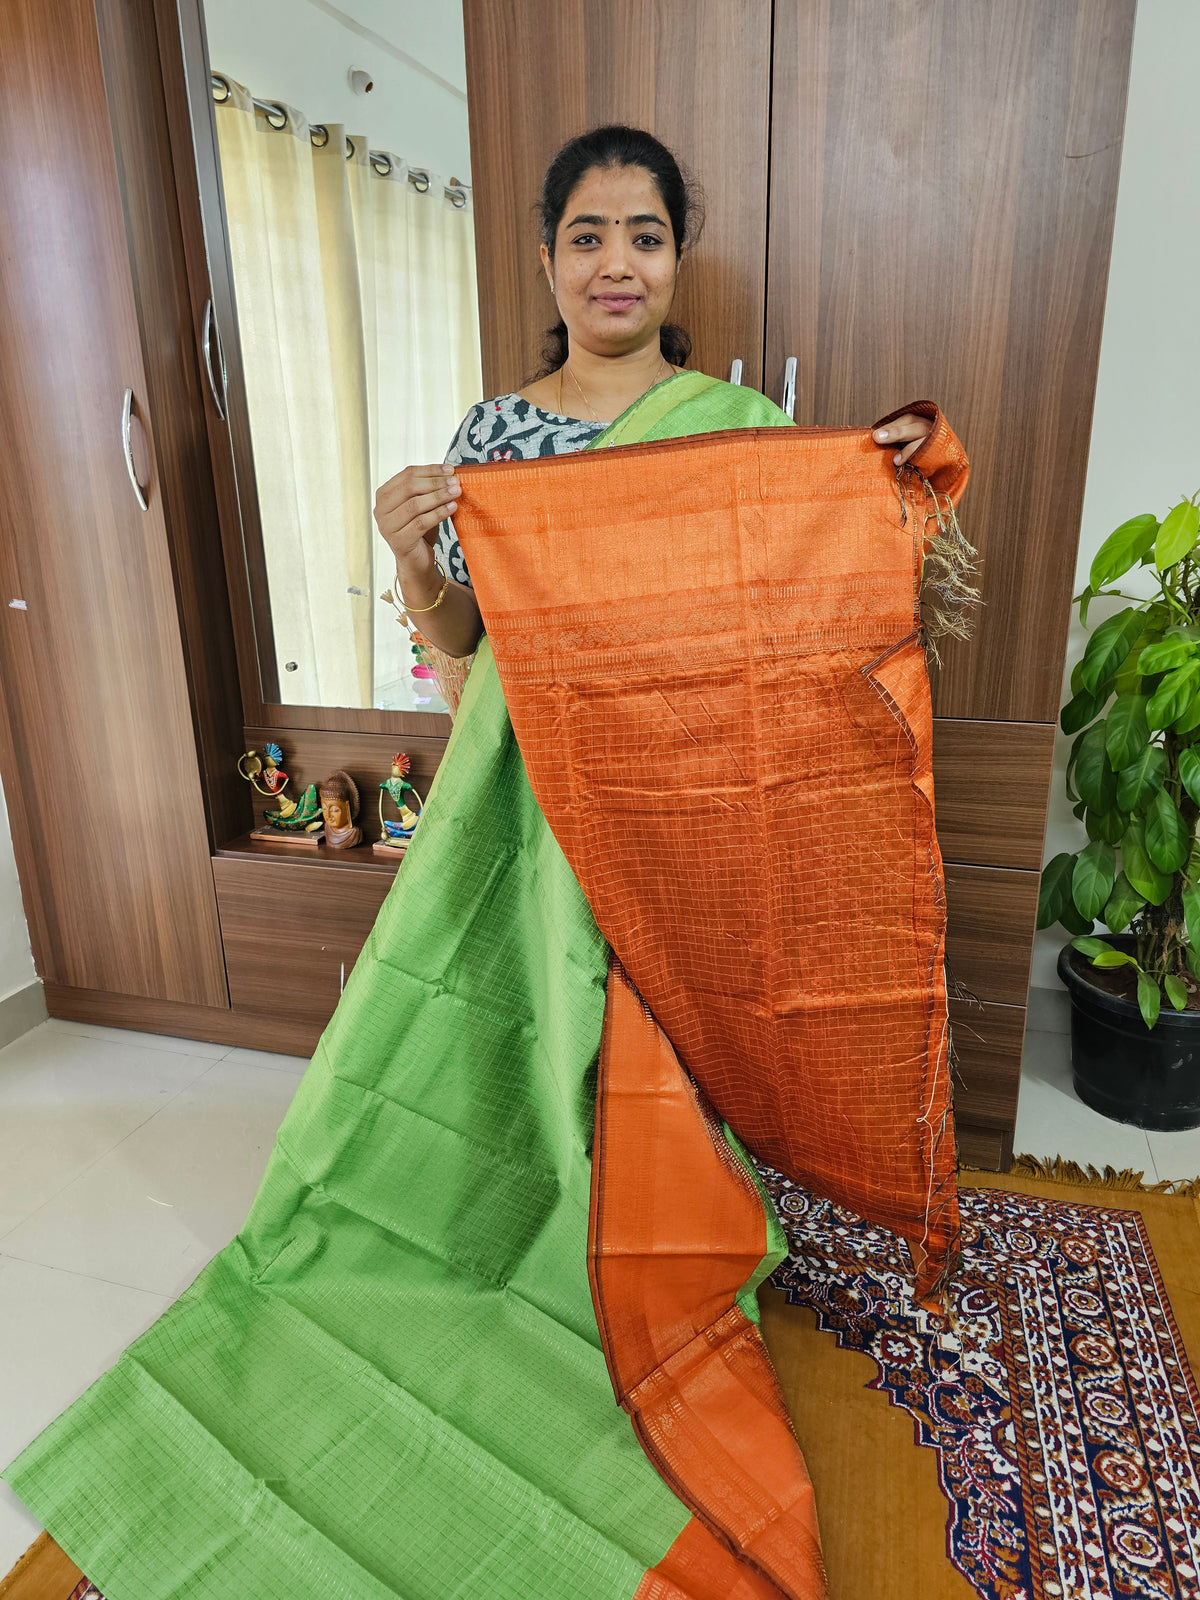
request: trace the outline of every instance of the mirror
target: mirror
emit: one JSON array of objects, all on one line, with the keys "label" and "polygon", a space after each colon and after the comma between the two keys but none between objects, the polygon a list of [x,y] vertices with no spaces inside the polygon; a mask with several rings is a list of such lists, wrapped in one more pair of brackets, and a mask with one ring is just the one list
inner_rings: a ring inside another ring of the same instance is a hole
[{"label": "mirror", "polygon": [[465,412],[482,396],[462,9],[418,4],[412,0],[202,0],[237,330],[205,327],[204,360],[215,399],[229,414],[264,701],[295,705],[438,711],[448,709],[383,595],[394,582],[394,562],[372,519],[375,488],[408,464],[441,461]]}]

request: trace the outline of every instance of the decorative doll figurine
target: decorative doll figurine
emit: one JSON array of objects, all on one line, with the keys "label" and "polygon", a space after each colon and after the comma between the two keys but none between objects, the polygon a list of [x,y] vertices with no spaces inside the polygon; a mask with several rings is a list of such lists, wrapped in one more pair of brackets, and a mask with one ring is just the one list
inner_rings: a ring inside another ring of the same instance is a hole
[{"label": "decorative doll figurine", "polygon": [[[419,820],[423,807],[423,802],[417,790],[406,778],[412,764],[405,753],[398,752],[393,761],[390,778],[380,783],[379,812],[382,834],[374,849],[375,853],[386,855],[396,853],[403,854]],[[390,797],[399,814],[399,822],[384,817],[384,795]],[[417,811],[413,811],[409,803],[409,797],[416,801]]]},{"label": "decorative doll figurine", "polygon": [[249,750],[238,760],[238,770],[258,793],[279,800],[277,809],[264,811],[265,826],[251,831],[251,839],[273,839],[281,833],[301,836],[295,841],[315,845],[323,835],[323,819],[315,785],[308,785],[298,803],[287,795],[288,775],[280,767],[284,754],[279,744],[267,743],[261,757],[255,750]]},{"label": "decorative doll figurine", "polygon": [[319,786],[321,809],[325,820],[326,844],[329,849],[346,849],[357,845],[362,837],[361,829],[354,824],[359,808],[359,793],[353,780],[347,772],[340,770],[327,777]]}]

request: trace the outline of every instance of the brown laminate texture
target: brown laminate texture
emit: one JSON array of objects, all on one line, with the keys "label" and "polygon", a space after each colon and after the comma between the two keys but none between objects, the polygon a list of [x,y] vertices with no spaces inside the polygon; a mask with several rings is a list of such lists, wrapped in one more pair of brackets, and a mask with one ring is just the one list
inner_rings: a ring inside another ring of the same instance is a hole
[{"label": "brown laminate texture", "polygon": [[190,294],[161,75],[153,0],[95,0],[101,50],[118,165],[151,414],[170,423],[157,429],[158,470],[176,581],[176,591],[209,827],[209,847],[247,827],[250,810],[244,788],[234,769],[243,718],[228,591],[225,574],[196,341],[191,336]]},{"label": "brown laminate texture", "polygon": [[933,761],[937,836],[945,860],[992,866],[1040,870],[1055,733],[1054,725],[937,718],[934,722]]},{"label": "brown laminate texture", "polygon": [[226,422],[221,416],[206,381],[203,402],[232,615],[245,720],[262,720],[264,702],[279,698],[270,604],[223,199],[202,0],[152,0],[159,34],[160,67],[176,183],[176,199],[188,276],[191,310],[189,344],[200,351],[206,303],[212,298],[216,332],[227,371]]},{"label": "brown laminate texture", "polygon": [[1013,1138],[1011,1130],[1003,1131],[974,1125],[956,1120],[956,1132],[958,1156],[961,1166],[992,1172],[1009,1172],[1013,1159]]},{"label": "brown laminate texture", "polygon": [[982,6],[954,0],[902,0],[870,7],[856,0],[776,0],[765,387],[773,393],[787,355],[798,357],[796,421],[864,425],[911,400],[930,397],[940,403],[972,459],[972,480],[960,509],[963,529],[982,554],[984,604],[971,642],[946,641],[934,705],[941,716],[1052,722],[1058,711],[1118,179],[1135,0],[997,0]]},{"label": "brown laminate texture", "polygon": [[540,239],[534,212],[545,168],[563,143],[594,125],[624,121],[647,129],[673,149],[705,189],[707,221],[693,257],[685,256],[671,319],[685,327],[693,339],[691,366],[725,379],[735,356],[744,360],[744,383],[759,386],[764,306],[771,31],[770,0],[533,0],[471,0],[464,10],[484,382],[487,395],[519,388],[534,372],[545,330],[558,319],[537,253]]},{"label": "brown laminate texture", "polygon": [[290,1024],[326,1024],[393,881],[395,874],[314,870],[312,866],[287,861],[216,858],[213,862],[233,1009],[281,1019]]},{"label": "brown laminate texture", "polygon": [[985,1002],[978,1004],[952,999],[950,1003],[951,1028],[957,1064],[953,1090],[956,1122],[1011,1131],[1015,1122],[1020,1083],[1021,1058],[1026,1022],[1026,1007]]},{"label": "brown laminate texture", "polygon": [[[0,756],[38,971],[51,982],[210,1006],[228,1003],[187,677],[164,515],[154,427],[174,424],[150,414],[122,205],[93,7],[88,0],[11,0],[5,6],[0,68],[0,138],[8,155],[0,169],[0,432],[6,452],[0,486]],[[137,506],[121,449],[120,420],[125,389],[135,394],[135,454],[150,503],[147,512]]]},{"label": "brown laminate texture", "polygon": [[305,1057],[311,1056],[325,1023],[288,1017],[282,1005],[275,1015],[154,1000],[106,991],[95,991],[48,983],[45,987],[47,1007],[51,1017],[99,1025]]},{"label": "brown laminate texture", "polygon": [[1039,883],[1038,872],[970,866],[949,862],[944,867],[948,913],[946,968],[953,982],[979,1000],[1023,1007],[1026,1003]]}]

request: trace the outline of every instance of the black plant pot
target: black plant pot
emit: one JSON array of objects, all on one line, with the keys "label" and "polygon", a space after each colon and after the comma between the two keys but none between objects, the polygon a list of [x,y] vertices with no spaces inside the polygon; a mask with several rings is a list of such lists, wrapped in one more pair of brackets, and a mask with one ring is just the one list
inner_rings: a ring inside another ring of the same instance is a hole
[{"label": "black plant pot", "polygon": [[[1111,1119],[1150,1130],[1175,1131],[1200,1127],[1200,1012],[1175,1012],[1165,1004],[1153,1031],[1147,1028],[1136,1003],[1109,994],[1090,981],[1086,972],[1076,968],[1075,961],[1087,961],[1068,945],[1061,949],[1056,970],[1070,993],[1072,1008],[1072,1065],[1075,1091],[1083,1102]],[[1132,948],[1125,941],[1113,937],[1112,944]]]}]

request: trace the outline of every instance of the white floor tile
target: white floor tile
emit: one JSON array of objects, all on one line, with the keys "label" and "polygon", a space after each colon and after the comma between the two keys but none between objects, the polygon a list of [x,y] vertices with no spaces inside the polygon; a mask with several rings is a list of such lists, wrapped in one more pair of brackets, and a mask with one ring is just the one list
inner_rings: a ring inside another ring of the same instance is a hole
[{"label": "white floor tile", "polygon": [[309,1058],[298,1057],[265,1051],[238,1047],[231,1050],[225,1059],[227,1063],[255,1066],[288,1073],[296,1077],[302,1076],[309,1064]]},{"label": "white floor tile", "polygon": [[[116,1360],[125,1347],[159,1316],[170,1302],[164,1297],[0,1256],[0,1302],[7,1310],[0,1322],[0,1460],[5,1466],[50,1422]],[[0,1575],[7,1571],[40,1532],[38,1524],[6,1486],[0,1486]]]},{"label": "white floor tile", "polygon": [[0,1247],[6,1255],[173,1297],[182,1291],[209,1259],[235,1235],[251,1205],[278,1127],[299,1082],[293,1074],[226,1059],[214,1064],[158,1114],[115,1147],[9,1233]]},{"label": "white floor tile", "polygon": [[141,1047],[132,1048],[119,1039],[73,1033],[52,1021],[30,1031],[0,1051],[0,1239],[206,1071],[213,1063],[206,1057]]},{"label": "white floor tile", "polygon": [[1149,1132],[1148,1137],[1157,1176],[1160,1180],[1194,1179],[1200,1176],[1200,1129],[1178,1132]]},{"label": "white floor tile", "polygon": [[47,1025],[51,1030],[79,1036],[95,1038],[112,1043],[201,1057],[211,1060],[219,1059],[228,1054],[231,1046],[141,1031],[106,1027],[101,1025],[52,1018]]},{"label": "white floor tile", "polygon": [[14,1564],[39,1535],[42,1530],[38,1522],[4,1483],[0,1483],[0,1577],[8,1573]]},{"label": "white floor tile", "polygon": [[1141,1129],[1111,1120],[1083,1104],[1074,1093],[1071,1076],[1069,1034],[1028,1030],[1025,1036],[1020,1093],[1013,1153],[1047,1157],[1058,1155],[1083,1165],[1111,1166],[1143,1172],[1153,1182],[1154,1164],[1146,1133]]}]

